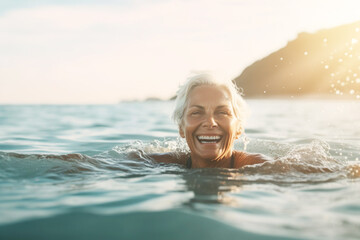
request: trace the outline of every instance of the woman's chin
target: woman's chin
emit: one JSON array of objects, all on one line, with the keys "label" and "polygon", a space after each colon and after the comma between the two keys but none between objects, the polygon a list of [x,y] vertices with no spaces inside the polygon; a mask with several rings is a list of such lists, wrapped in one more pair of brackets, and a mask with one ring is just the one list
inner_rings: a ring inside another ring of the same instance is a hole
[{"label": "woman's chin", "polygon": [[216,144],[199,144],[199,142],[197,146],[195,146],[196,150],[194,152],[196,155],[203,159],[212,160],[217,159],[221,156],[223,152],[221,146],[222,145],[218,143]]}]

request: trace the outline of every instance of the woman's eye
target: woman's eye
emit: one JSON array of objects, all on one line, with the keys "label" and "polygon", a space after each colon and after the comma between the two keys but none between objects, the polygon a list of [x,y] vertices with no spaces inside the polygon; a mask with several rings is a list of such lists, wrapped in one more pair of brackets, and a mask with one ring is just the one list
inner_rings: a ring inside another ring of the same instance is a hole
[{"label": "woman's eye", "polygon": [[199,115],[201,113],[198,111],[194,111],[196,112],[192,112],[191,115]]},{"label": "woman's eye", "polygon": [[224,115],[230,115],[230,113],[226,111],[220,111],[219,114]]}]

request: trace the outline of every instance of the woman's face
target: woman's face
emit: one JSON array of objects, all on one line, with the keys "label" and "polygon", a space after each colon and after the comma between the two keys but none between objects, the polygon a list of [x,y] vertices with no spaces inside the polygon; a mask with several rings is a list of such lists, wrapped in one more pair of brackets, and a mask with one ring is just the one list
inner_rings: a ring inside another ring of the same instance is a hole
[{"label": "woman's face", "polygon": [[180,135],[185,138],[190,149],[192,157],[200,158],[208,160],[220,160],[231,156],[233,143],[235,139],[239,137],[241,133],[239,130],[239,122],[235,117],[229,94],[226,90],[217,86],[204,85],[196,87],[190,92],[188,102],[184,114],[182,125],[180,128]]}]

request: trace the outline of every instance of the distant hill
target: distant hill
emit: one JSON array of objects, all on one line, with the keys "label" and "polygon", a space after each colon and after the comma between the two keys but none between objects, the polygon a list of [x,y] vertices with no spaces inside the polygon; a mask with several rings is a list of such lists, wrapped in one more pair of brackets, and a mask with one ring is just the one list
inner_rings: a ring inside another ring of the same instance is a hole
[{"label": "distant hill", "polygon": [[243,88],[245,97],[299,96],[306,95],[330,95],[334,96],[347,95],[360,98],[360,22],[344,25],[330,29],[322,30],[312,34],[308,33],[300,33],[295,40],[288,42],[287,46],[254,63],[246,68],[234,81],[239,87]]}]

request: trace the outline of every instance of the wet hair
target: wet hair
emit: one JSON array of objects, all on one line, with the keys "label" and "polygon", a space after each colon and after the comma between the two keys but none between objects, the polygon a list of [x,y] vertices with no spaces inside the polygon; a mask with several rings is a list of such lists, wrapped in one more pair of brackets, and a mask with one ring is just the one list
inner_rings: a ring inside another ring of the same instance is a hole
[{"label": "wet hair", "polygon": [[205,73],[201,73],[189,77],[184,85],[180,86],[177,92],[177,96],[175,102],[175,108],[172,117],[174,121],[178,124],[179,128],[183,127],[182,126],[184,114],[187,106],[190,92],[196,87],[205,85],[208,86],[213,86],[225,89],[228,92],[235,116],[238,120],[240,122],[238,131],[239,130],[243,132],[244,123],[248,113],[246,104],[241,95],[241,91],[234,83],[230,81],[226,82],[221,82],[215,79],[211,74]]}]

